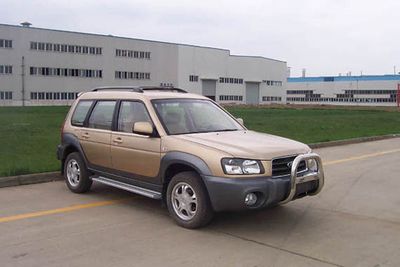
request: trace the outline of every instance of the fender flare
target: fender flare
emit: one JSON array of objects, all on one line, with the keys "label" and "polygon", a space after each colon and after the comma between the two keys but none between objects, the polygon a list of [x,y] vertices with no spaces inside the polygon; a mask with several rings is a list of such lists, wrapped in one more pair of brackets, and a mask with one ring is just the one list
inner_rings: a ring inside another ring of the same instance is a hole
[{"label": "fender flare", "polygon": [[194,155],[183,152],[173,151],[168,153],[161,159],[160,170],[160,179],[162,184],[166,183],[165,182],[165,175],[167,170],[171,165],[176,164],[181,164],[186,165],[196,170],[201,177],[205,175],[212,175],[211,171],[207,164],[204,161],[204,160]]},{"label": "fender flare", "polygon": [[66,152],[68,148],[72,147],[80,153],[83,158],[84,162],[85,162],[86,166],[89,166],[89,163],[83,150],[82,146],[81,146],[78,138],[74,135],[70,133],[66,133],[62,135],[64,136],[63,137],[62,152],[61,157],[62,167],[64,166],[64,162],[66,158],[67,157]]}]

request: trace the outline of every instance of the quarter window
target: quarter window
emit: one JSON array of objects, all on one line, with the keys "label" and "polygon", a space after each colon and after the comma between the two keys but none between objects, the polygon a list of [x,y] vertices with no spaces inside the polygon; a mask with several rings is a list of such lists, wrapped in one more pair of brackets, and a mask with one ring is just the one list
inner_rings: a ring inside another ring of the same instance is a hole
[{"label": "quarter window", "polygon": [[[77,106],[71,120],[72,125],[79,126],[83,126],[84,122],[84,121],[91,106],[93,102],[94,101],[80,101],[77,105]],[[59,99],[59,94],[58,97]]]},{"label": "quarter window", "polygon": [[116,101],[99,101],[93,110],[89,119],[89,127],[98,129],[111,130],[112,121],[115,107]]}]

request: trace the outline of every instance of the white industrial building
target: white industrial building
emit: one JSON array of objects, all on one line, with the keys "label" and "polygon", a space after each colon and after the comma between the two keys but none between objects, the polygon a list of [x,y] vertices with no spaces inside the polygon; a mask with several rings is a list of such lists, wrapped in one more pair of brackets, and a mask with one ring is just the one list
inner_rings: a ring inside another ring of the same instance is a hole
[{"label": "white industrial building", "polygon": [[175,86],[191,92],[205,95],[225,104],[229,102],[254,104],[280,102],[284,101],[287,75],[286,62],[257,56],[239,56],[231,55],[229,50],[197,46],[94,34],[35,28],[26,23],[22,26],[0,24],[0,105],[63,105],[71,103],[78,93],[99,86],[120,85],[138,85]]},{"label": "white industrial building", "polygon": [[288,78],[286,92],[286,103],[291,104],[315,104],[320,105],[324,104],[335,105],[351,105],[374,106],[397,106],[398,90],[400,82],[400,75],[364,75],[362,76],[337,76]]}]

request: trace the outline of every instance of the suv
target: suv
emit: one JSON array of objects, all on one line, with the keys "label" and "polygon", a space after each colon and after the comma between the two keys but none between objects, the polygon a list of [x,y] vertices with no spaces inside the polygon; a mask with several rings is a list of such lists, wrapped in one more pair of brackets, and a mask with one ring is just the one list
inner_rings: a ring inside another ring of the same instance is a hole
[{"label": "suv", "polygon": [[209,223],[215,212],[233,210],[252,210],[282,204],[307,195],[317,195],[324,185],[324,176],[320,157],[306,145],[292,140],[248,130],[243,124],[243,120],[235,118],[215,102],[205,97],[174,88],[142,87],[103,87],[81,94],[72,106],[62,127],[61,140],[57,153],[68,188],[74,193],[83,193],[89,190],[94,181],[152,198],[163,200],[166,204],[170,214],[179,225],[188,228],[197,228]]}]

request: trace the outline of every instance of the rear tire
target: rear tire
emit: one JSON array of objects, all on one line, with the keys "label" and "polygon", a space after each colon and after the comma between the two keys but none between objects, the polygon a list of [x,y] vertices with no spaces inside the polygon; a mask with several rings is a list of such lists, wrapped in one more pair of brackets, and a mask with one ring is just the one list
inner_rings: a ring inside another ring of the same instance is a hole
[{"label": "rear tire", "polygon": [[64,176],[67,186],[72,192],[77,193],[84,193],[88,191],[92,185],[92,181],[89,177],[89,173],[87,169],[84,161],[81,155],[77,152],[73,152],[68,155],[65,161],[64,168]]},{"label": "rear tire", "polygon": [[191,229],[198,228],[206,225],[212,220],[214,213],[210,203],[209,196],[200,176],[195,172],[182,172],[175,175],[170,182],[167,189],[167,206],[170,214],[177,224],[183,227]]}]

